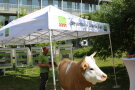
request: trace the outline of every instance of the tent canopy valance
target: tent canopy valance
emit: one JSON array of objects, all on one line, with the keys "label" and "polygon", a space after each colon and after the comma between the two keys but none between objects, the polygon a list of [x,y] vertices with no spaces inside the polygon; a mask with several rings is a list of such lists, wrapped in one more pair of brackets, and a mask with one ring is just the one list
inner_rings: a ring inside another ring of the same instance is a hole
[{"label": "tent canopy valance", "polygon": [[91,20],[87,20],[70,14],[59,9],[53,6],[49,5],[49,6],[27,15],[21,18],[15,20],[11,22],[7,25],[0,29],[0,44],[5,45],[16,45],[33,44],[38,43],[49,42],[49,30],[53,31],[52,32],[52,41],[57,41],[73,39],[85,37],[96,36],[98,35],[109,34],[110,32],[109,24],[105,23],[97,22]]}]

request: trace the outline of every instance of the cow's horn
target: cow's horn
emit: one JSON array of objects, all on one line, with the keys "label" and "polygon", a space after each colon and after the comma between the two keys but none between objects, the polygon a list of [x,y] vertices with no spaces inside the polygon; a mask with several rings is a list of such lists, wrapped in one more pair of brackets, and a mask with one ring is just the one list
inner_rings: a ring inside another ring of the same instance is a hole
[{"label": "cow's horn", "polygon": [[90,56],[94,57],[97,52],[94,52],[94,53],[90,55]]}]

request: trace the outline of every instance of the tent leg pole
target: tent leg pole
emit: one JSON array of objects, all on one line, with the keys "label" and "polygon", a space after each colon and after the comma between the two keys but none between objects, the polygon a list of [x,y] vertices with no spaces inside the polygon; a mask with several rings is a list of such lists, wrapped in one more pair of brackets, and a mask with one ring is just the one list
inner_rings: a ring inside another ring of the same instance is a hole
[{"label": "tent leg pole", "polygon": [[115,83],[116,85],[112,87],[115,88],[120,88],[120,87],[117,82],[117,79],[115,66],[114,57],[112,47],[111,37],[109,33],[109,38],[111,50],[111,53],[113,65],[113,70],[115,78]]},{"label": "tent leg pole", "polygon": [[52,44],[52,30],[49,30],[50,43],[51,56],[52,68],[53,79],[54,89],[55,90],[56,90],[56,84],[55,75],[54,65],[53,61],[54,63],[53,57]]},{"label": "tent leg pole", "polygon": [[76,44],[77,50],[79,48],[78,45],[78,30],[77,33],[77,39]]}]

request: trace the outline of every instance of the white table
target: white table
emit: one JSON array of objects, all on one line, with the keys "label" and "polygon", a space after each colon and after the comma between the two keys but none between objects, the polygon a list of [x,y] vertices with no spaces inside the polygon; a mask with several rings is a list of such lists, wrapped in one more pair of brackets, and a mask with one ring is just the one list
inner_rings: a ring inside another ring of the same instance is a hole
[{"label": "white table", "polygon": [[135,90],[135,58],[122,58],[123,61],[127,69],[128,75],[129,75],[130,83],[130,89],[128,90]]}]

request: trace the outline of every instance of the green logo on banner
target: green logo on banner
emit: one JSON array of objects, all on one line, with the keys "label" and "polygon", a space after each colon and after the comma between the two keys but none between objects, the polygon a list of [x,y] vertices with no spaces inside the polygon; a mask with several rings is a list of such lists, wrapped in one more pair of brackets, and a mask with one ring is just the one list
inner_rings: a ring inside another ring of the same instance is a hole
[{"label": "green logo on banner", "polygon": [[62,16],[58,16],[59,26],[62,27],[67,27],[66,20],[66,18]]},{"label": "green logo on banner", "polygon": [[106,30],[107,32],[107,25],[105,23],[103,27],[105,32]]},{"label": "green logo on banner", "polygon": [[5,37],[9,36],[9,28],[8,28],[6,29],[5,30]]}]

